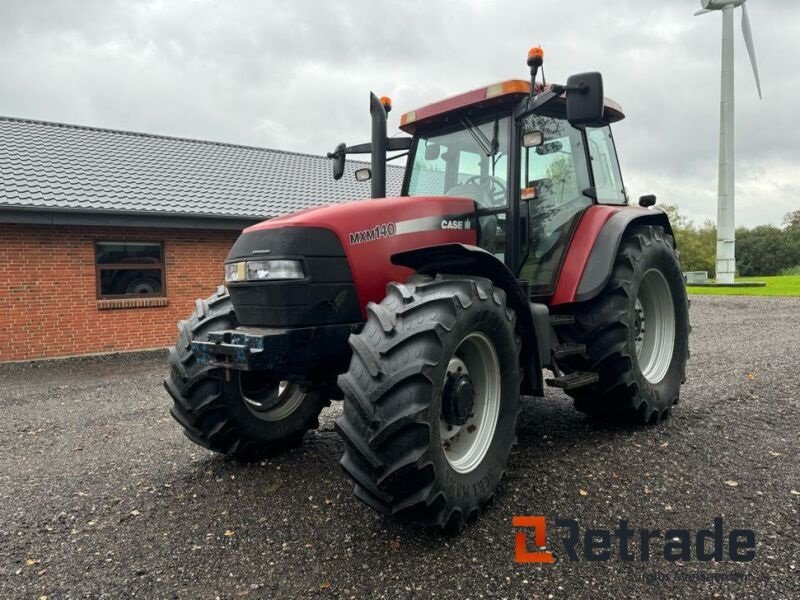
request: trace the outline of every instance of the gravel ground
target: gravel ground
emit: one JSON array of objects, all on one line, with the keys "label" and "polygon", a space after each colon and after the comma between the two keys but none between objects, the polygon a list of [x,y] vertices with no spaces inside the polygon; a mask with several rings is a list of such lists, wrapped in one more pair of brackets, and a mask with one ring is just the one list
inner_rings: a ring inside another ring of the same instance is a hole
[{"label": "gravel ground", "polygon": [[[659,427],[620,430],[596,424],[573,410],[567,398],[554,390],[543,399],[527,399],[505,487],[494,507],[456,538],[425,532],[379,516],[356,501],[337,463],[343,447],[332,425],[335,408],[300,449],[262,463],[245,466],[226,461],[191,444],[168,415],[168,399],[160,384],[166,368],[161,353],[0,366],[0,598],[144,597],[212,598],[367,597],[406,598],[557,597],[799,597],[800,419],[800,299],[694,297],[692,308],[693,335],[689,379],[673,418]],[[710,527],[715,516],[724,516],[726,530],[749,527],[757,533],[757,557],[750,563],[666,562],[656,549],[650,561],[570,562],[557,544],[555,517],[574,517],[583,528],[613,529],[622,516],[635,528],[695,530]],[[546,515],[556,564],[515,564],[513,515]]]}]

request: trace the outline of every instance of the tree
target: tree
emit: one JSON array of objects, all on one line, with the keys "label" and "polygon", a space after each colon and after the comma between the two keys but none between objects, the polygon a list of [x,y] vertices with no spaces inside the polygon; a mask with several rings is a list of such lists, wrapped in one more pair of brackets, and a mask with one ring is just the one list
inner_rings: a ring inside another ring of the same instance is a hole
[{"label": "tree", "polygon": [[676,241],[677,247],[680,253],[681,266],[684,271],[708,271],[710,276],[714,277],[716,257],[716,228],[712,222],[707,221],[701,226],[697,226],[689,219],[680,213],[678,206],[665,205],[661,207],[668,214]]},{"label": "tree", "polygon": [[800,210],[796,210],[785,214],[783,222],[783,226],[787,229],[800,229]]},{"label": "tree", "polygon": [[740,228],[736,231],[737,243],[736,251],[737,257],[737,265],[739,272],[742,276],[762,276],[777,275],[780,271],[794,266],[800,263],[800,254],[795,244],[793,248],[791,237],[788,232],[772,225],[762,225],[752,229]]},{"label": "tree", "polygon": [[[800,265],[800,210],[786,214],[782,229],[768,224],[749,229],[741,227],[736,230],[736,254],[737,270],[740,276],[765,276],[774,275]],[[670,219],[681,256],[681,264],[684,271],[708,271],[710,276],[714,276],[716,257],[716,228],[713,222],[707,221],[700,226],[695,225],[690,219],[680,213],[678,206],[662,206]]]}]

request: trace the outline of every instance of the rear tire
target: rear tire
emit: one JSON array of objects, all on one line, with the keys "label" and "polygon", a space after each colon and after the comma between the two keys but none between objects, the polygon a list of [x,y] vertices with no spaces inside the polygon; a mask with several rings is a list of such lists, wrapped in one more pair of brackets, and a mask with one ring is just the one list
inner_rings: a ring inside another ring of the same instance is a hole
[{"label": "rear tire", "polygon": [[599,373],[599,382],[567,393],[574,397],[576,409],[592,416],[623,422],[654,424],[668,417],[672,406],[679,401],[680,387],[685,380],[685,368],[688,357],[688,336],[690,331],[686,290],[672,236],[667,235],[660,226],[639,226],[627,232],[621,243],[610,279],[605,289],[597,298],[573,308],[576,324],[559,327],[560,337],[566,342],[587,345],[586,354],[560,359],[559,364],[565,372],[591,371]]},{"label": "rear tire", "polygon": [[343,413],[335,423],[347,446],[340,464],[355,482],[355,496],[382,514],[397,516],[418,525],[457,531],[491,502],[506,469],[520,408],[519,340],[515,334],[515,313],[506,306],[505,294],[487,279],[439,276],[435,280],[417,276],[406,284],[389,283],[386,298],[379,304],[369,303],[367,323],[361,333],[350,337],[353,352],[350,369],[337,380],[345,396]]},{"label": "rear tire", "polygon": [[256,459],[276,451],[300,445],[306,430],[318,428],[318,416],[323,407],[329,404],[328,399],[318,391],[303,392],[296,384],[266,381],[259,374],[232,370],[228,379],[223,369],[199,363],[191,350],[191,340],[207,336],[210,331],[230,329],[237,325],[230,297],[223,285],[207,300],[197,300],[193,314],[186,320],[177,324],[180,334],[176,345],[169,350],[170,373],[163,383],[174,401],[170,413],[183,428],[186,436],[195,443],[216,452],[246,460]]}]

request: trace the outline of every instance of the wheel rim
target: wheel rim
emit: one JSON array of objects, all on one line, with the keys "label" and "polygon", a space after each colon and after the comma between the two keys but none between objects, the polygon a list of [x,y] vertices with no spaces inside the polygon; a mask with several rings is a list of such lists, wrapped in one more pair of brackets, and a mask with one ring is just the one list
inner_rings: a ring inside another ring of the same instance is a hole
[{"label": "wheel rim", "polygon": [[485,334],[475,331],[462,340],[448,364],[446,379],[455,374],[468,375],[474,387],[474,399],[471,413],[463,425],[449,424],[442,415],[439,424],[441,442],[444,454],[451,467],[458,473],[469,473],[479,466],[487,454],[493,439],[500,411],[501,381],[499,361],[493,344]]},{"label": "wheel rim", "polygon": [[675,337],[675,313],[671,290],[662,272],[656,269],[650,269],[645,274],[639,287],[635,305],[635,341],[637,357],[640,369],[646,380],[653,384],[657,384],[665,377],[672,361]]},{"label": "wheel rim", "polygon": [[272,422],[282,420],[293,414],[302,403],[305,397],[298,385],[287,381],[269,384],[257,389],[248,388],[242,385],[242,379],[240,375],[240,390],[241,396],[249,410],[259,419]]}]

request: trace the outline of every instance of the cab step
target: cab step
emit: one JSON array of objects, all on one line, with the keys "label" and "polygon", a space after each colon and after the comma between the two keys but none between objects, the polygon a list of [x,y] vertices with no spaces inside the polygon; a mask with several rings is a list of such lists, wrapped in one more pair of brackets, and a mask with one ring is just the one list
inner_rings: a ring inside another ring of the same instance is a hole
[{"label": "cab step", "polygon": [[555,378],[551,378],[546,380],[547,385],[569,391],[590,385],[599,381],[599,377],[598,373],[592,372],[572,372],[574,373],[565,374]]},{"label": "cab step", "polygon": [[560,314],[551,314],[550,317],[550,322],[552,326],[557,327],[557,326],[572,325],[575,323],[575,319],[574,315]]},{"label": "cab step", "polygon": [[586,352],[586,344],[561,344],[553,347],[553,355],[556,360],[569,356],[578,355],[584,355]]}]

